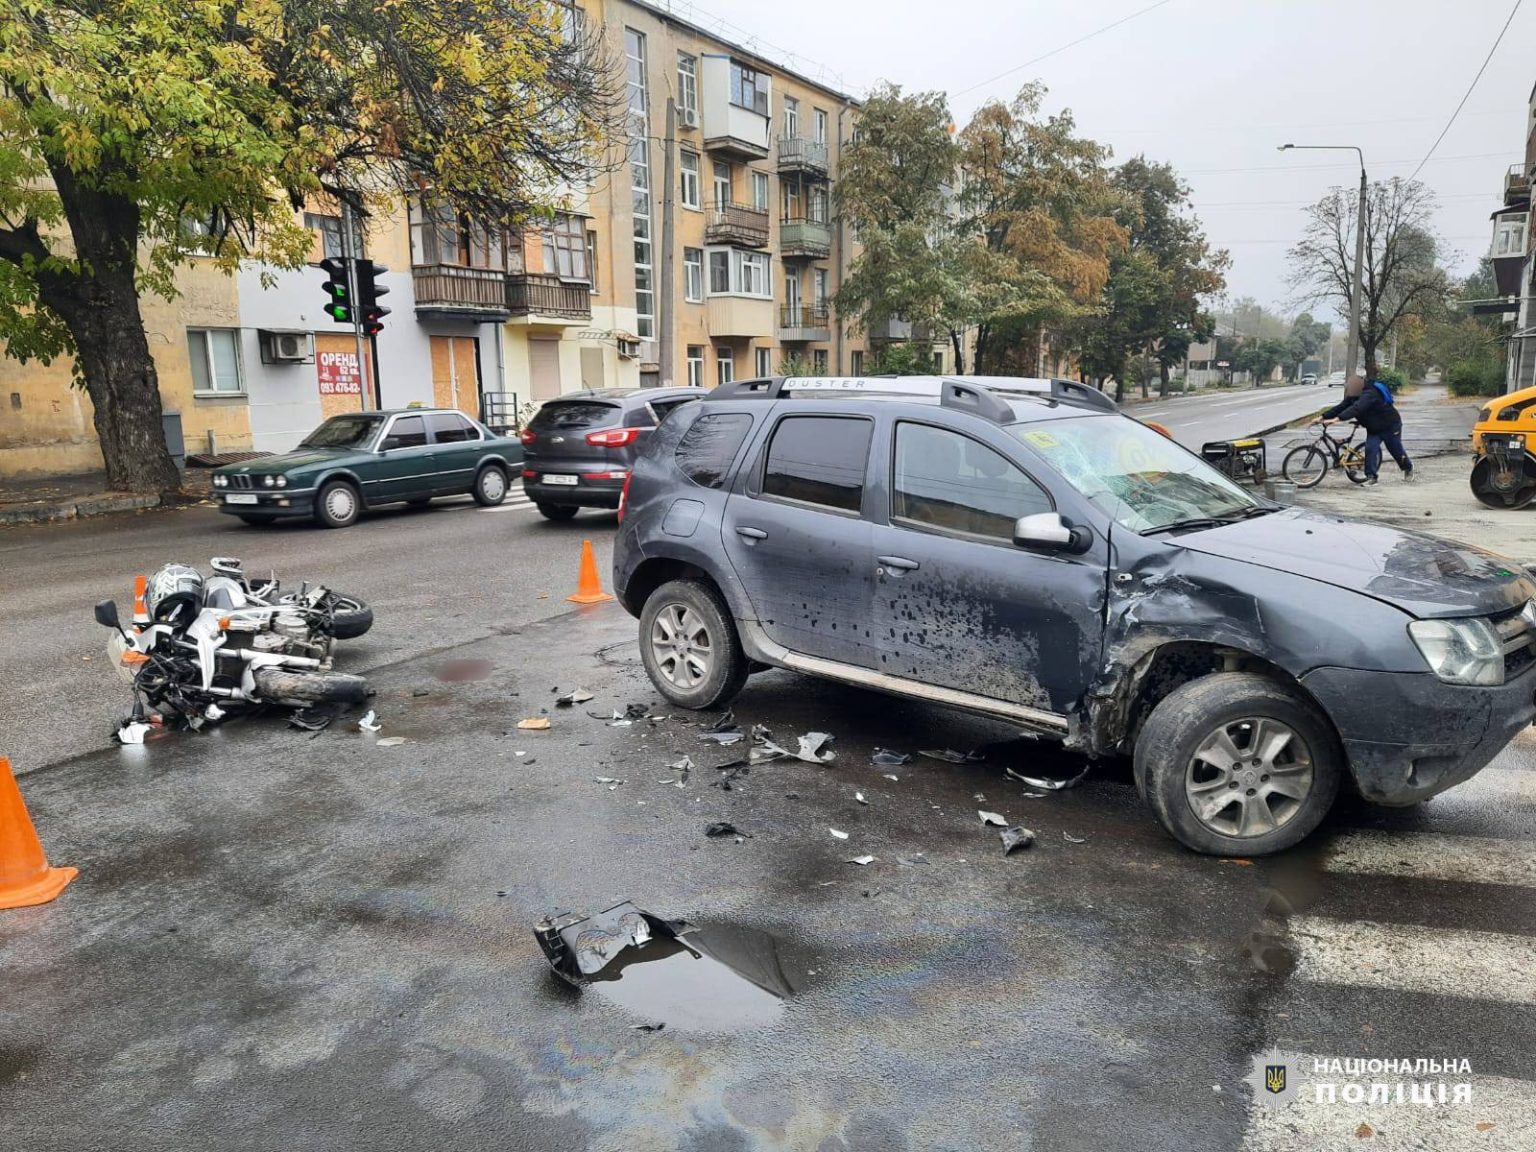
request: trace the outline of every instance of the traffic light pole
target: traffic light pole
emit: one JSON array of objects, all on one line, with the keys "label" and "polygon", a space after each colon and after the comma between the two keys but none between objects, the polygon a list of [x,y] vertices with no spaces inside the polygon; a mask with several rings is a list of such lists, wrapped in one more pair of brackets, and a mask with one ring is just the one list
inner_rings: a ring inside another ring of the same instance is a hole
[{"label": "traffic light pole", "polygon": [[350,314],[354,331],[361,393],[360,407],[367,409],[368,399],[372,395],[375,409],[381,408],[376,374],[369,371],[370,360],[367,354],[361,311],[357,304],[359,298],[358,275],[358,263],[362,258],[361,228],[355,212],[350,204],[343,203],[345,244],[347,260],[348,298],[352,303]]}]

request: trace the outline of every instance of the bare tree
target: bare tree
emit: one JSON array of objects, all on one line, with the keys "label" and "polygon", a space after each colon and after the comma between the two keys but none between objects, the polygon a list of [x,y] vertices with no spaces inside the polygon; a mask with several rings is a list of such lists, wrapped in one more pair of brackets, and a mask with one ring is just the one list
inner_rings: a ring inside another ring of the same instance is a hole
[{"label": "bare tree", "polygon": [[[1436,205],[1432,193],[1421,182],[1396,179],[1370,184],[1366,197],[1360,340],[1368,375],[1378,372],[1377,350],[1403,318],[1422,314],[1442,298],[1448,289],[1447,275],[1437,262],[1441,246],[1429,223]],[[1307,220],[1301,240],[1288,252],[1291,263],[1290,282],[1309,301],[1329,301],[1347,318],[1351,305],[1358,193],[1336,187],[1305,211]]]}]

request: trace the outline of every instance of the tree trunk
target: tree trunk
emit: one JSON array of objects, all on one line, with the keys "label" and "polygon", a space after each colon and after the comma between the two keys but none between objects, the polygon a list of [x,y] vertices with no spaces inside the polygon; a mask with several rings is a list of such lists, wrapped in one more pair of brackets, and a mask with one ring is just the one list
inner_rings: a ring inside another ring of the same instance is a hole
[{"label": "tree trunk", "polygon": [[93,406],[93,420],[106,470],[109,489],[149,493],[174,493],[180,488],[180,476],[169,454],[164,436],[157,371],[145,334],[132,270],[95,268],[95,274],[60,282],[45,274],[41,279],[41,300],[64,320],[74,339],[80,372]]},{"label": "tree trunk", "polygon": [[1160,361],[1159,366],[1160,383],[1159,390],[1159,395],[1161,399],[1166,399],[1168,395],[1170,382],[1170,370],[1167,364]]},{"label": "tree trunk", "polygon": [[949,329],[951,343],[955,354],[955,375],[963,375],[965,371],[964,342],[964,334],[962,330]]},{"label": "tree trunk", "polygon": [[974,369],[977,374],[983,374],[989,362],[988,357],[988,349],[990,333],[990,327],[986,324],[980,324],[977,329],[977,336],[973,359]]}]

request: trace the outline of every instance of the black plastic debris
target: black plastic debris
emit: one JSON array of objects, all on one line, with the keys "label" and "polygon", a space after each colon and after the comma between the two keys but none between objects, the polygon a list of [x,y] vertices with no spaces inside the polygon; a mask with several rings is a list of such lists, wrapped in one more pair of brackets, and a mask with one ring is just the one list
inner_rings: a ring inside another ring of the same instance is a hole
[{"label": "black plastic debris", "polygon": [[885,749],[876,748],[871,758],[873,764],[882,767],[897,767],[905,765],[911,761],[911,756]]},{"label": "black plastic debris", "polygon": [[1050,791],[1064,790],[1076,786],[1091,772],[1093,766],[1091,764],[1075,776],[1064,780],[1029,776],[1005,770],[1010,777],[1016,779],[1032,788]]},{"label": "black plastic debris", "polygon": [[666,1024],[664,1023],[646,1024],[634,1025],[632,1030],[649,1033],[653,1033],[665,1030]]},{"label": "black plastic debris", "polygon": [[339,704],[315,706],[297,711],[289,716],[288,723],[291,727],[310,732],[320,732],[329,726],[345,709],[345,705]]},{"label": "black plastic debris", "polygon": [[733,790],[733,782],[749,775],[751,769],[748,763],[739,761],[717,767],[722,774],[712,786],[720,788],[725,791]]},{"label": "black plastic debris", "polygon": [[557,697],[555,701],[556,707],[564,708],[571,707],[576,704],[587,702],[594,698],[593,694],[582,688],[578,688]]},{"label": "black plastic debris", "polygon": [[649,718],[650,709],[648,704],[642,703],[629,703],[626,707],[622,717],[631,721]]},{"label": "black plastic debris", "polygon": [[906,867],[923,866],[931,866],[931,861],[929,861],[923,853],[915,853],[909,856],[901,856],[897,857],[897,861],[898,865]]},{"label": "black plastic debris", "polygon": [[986,758],[977,752],[962,753],[951,749],[943,749],[941,750],[919,750],[918,755],[930,759],[951,763],[971,763],[980,762]]},{"label": "black plastic debris", "polygon": [[1014,851],[1031,847],[1035,841],[1035,835],[1031,830],[1021,826],[1004,828],[1000,835],[1006,855],[1011,855]]},{"label": "black plastic debris", "polygon": [[653,941],[680,940],[690,929],[685,921],[669,921],[646,912],[626,901],[591,916],[574,913],[560,913],[549,916],[535,925],[535,936],[553,971],[569,983],[580,984],[592,979],[628,949],[642,949]]},{"label": "black plastic debris", "polygon": [[703,729],[706,732],[716,732],[739,731],[733,711],[728,709],[714,721]]},{"label": "black plastic debris", "polygon": [[739,835],[739,831],[732,823],[724,821],[718,821],[710,824],[705,828],[704,833],[709,838],[719,838],[728,836]]}]

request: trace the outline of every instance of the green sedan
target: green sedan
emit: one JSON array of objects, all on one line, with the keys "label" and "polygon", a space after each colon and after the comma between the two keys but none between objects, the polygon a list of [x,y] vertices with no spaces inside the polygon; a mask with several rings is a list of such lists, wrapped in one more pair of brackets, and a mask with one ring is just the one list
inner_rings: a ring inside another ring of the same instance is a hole
[{"label": "green sedan", "polygon": [[501,504],[512,481],[523,474],[523,449],[518,440],[499,436],[457,410],[415,408],[339,415],[324,422],[292,451],[216,469],[211,479],[219,509],[250,524],[263,525],[285,517],[313,517],[322,527],[339,528],[352,524],[364,509],[394,503],[425,504],[435,497],[468,494],[483,506]]}]

